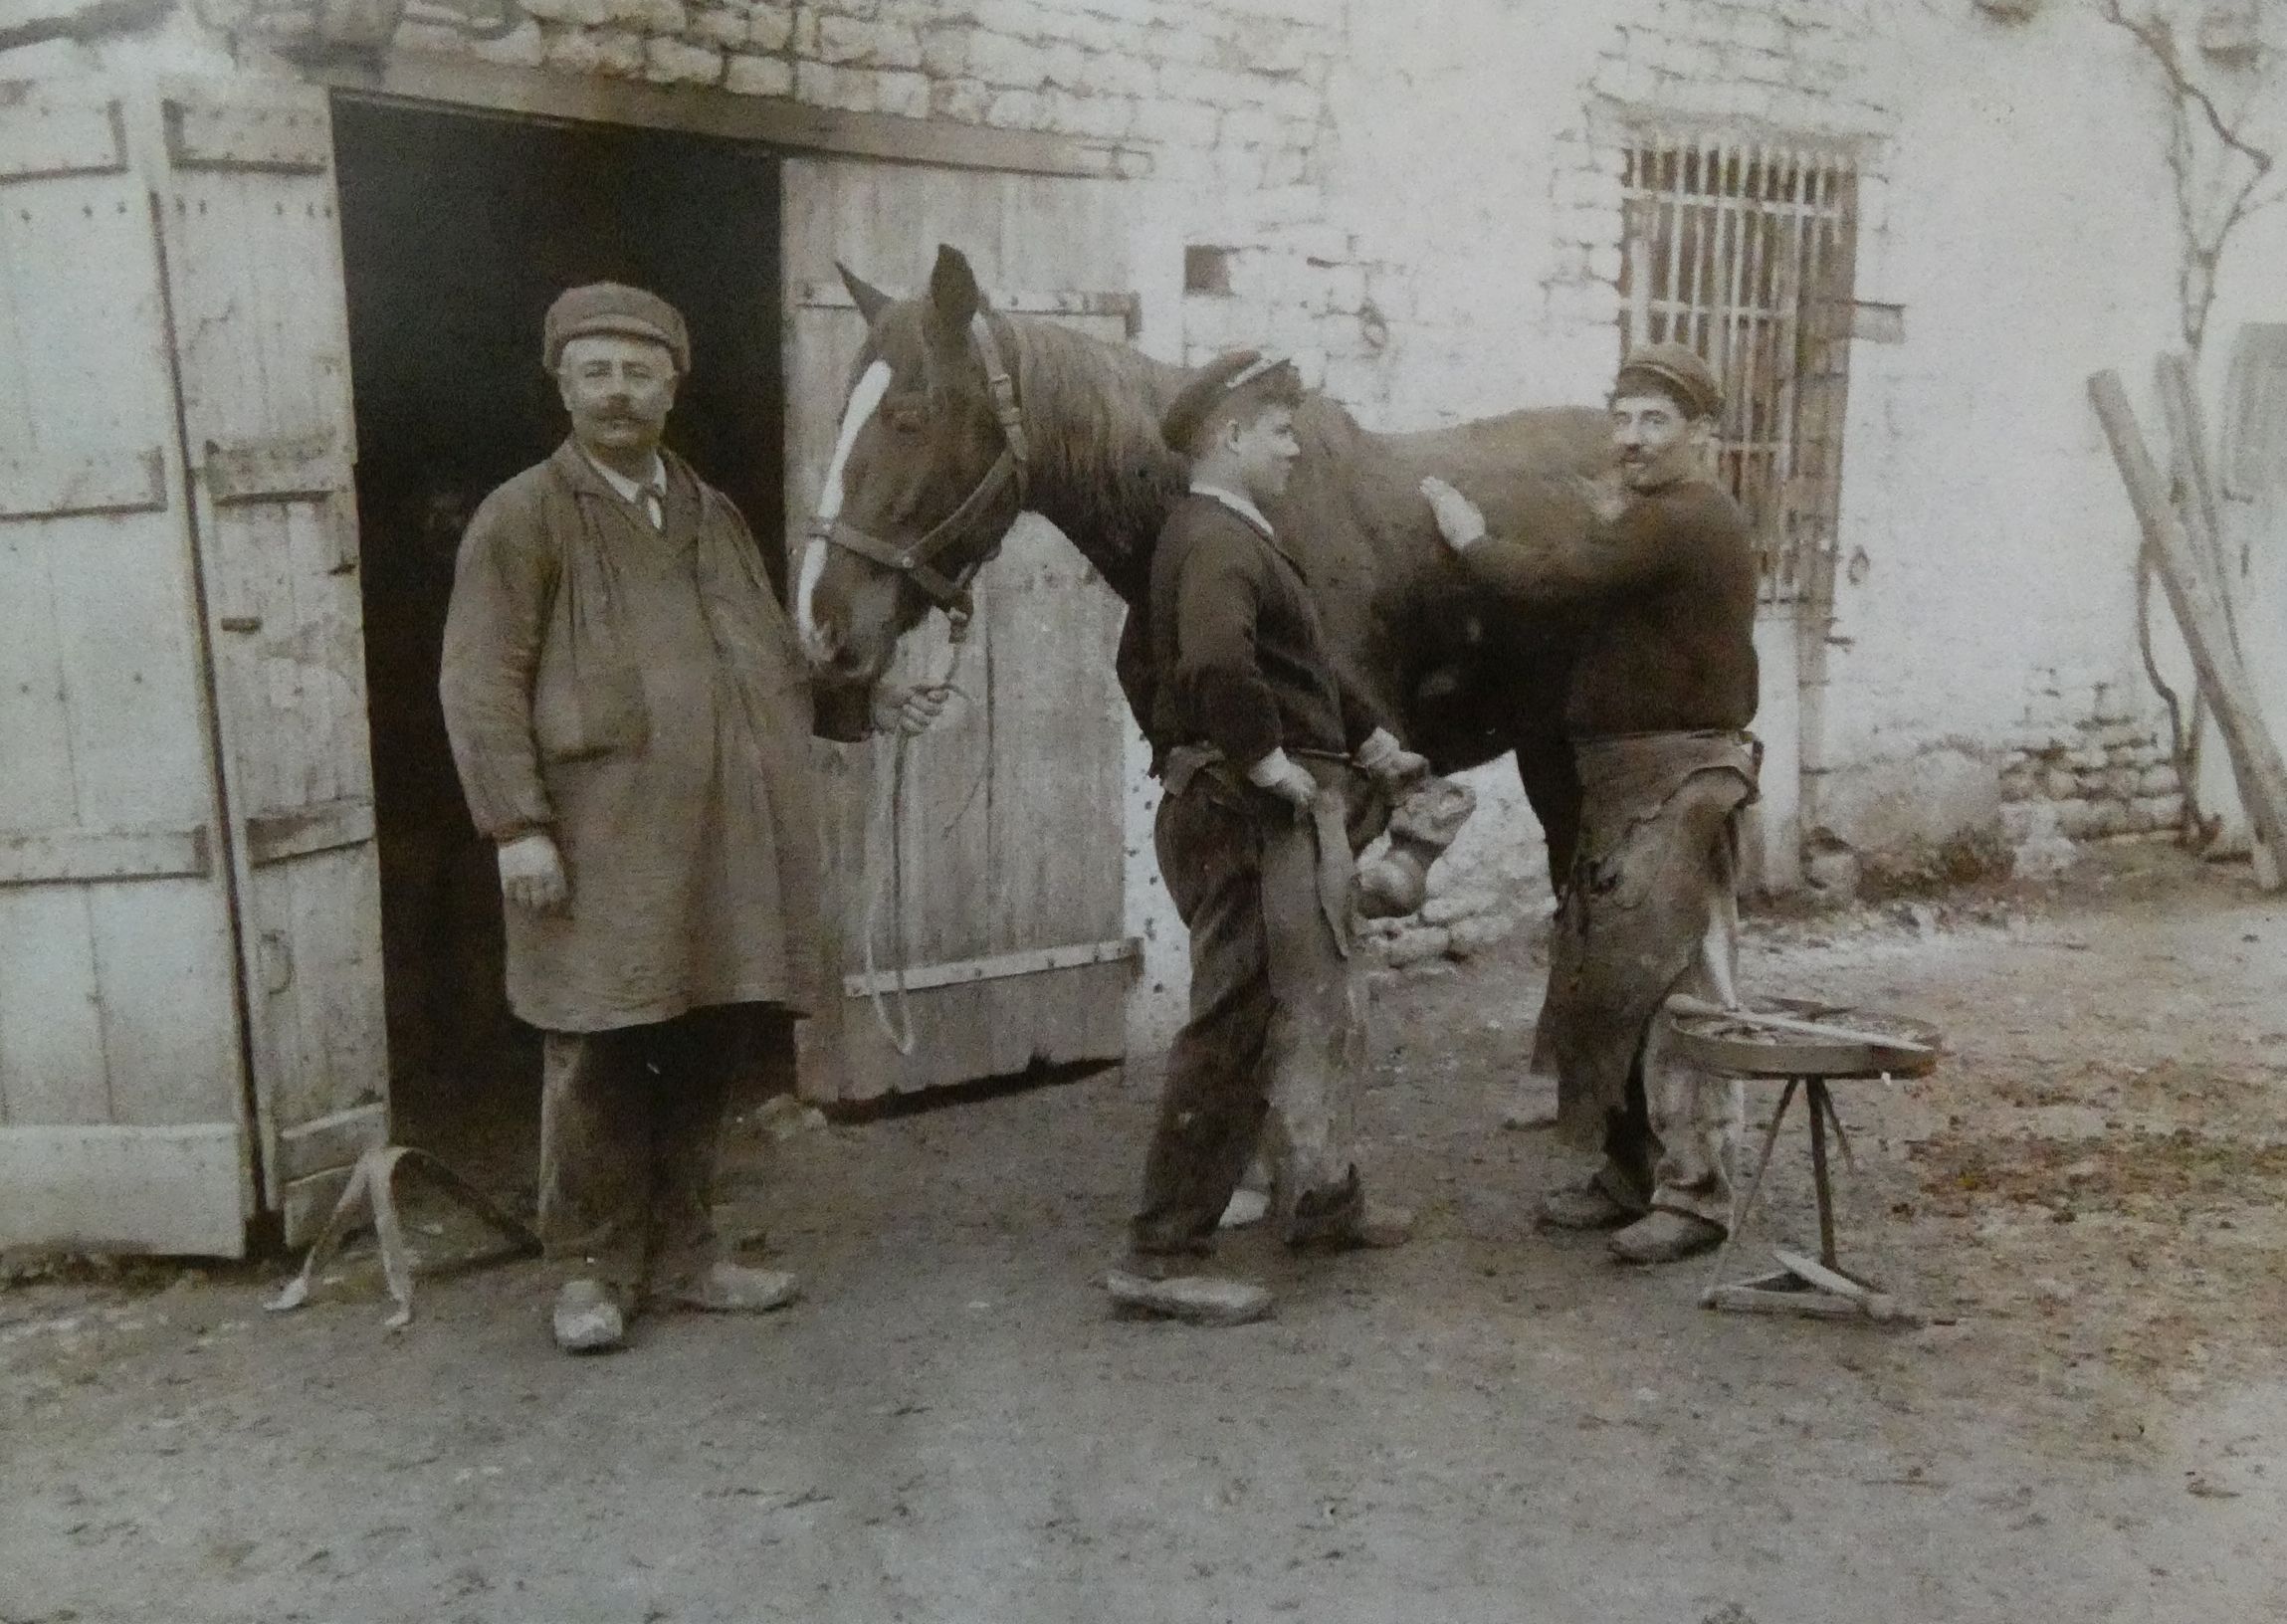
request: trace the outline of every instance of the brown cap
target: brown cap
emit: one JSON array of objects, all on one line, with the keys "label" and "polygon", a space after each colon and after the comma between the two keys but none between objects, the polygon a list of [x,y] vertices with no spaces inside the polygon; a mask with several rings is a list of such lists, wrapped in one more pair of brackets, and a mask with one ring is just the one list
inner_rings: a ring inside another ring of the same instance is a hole
[{"label": "brown cap", "polygon": [[544,363],[551,372],[558,366],[565,343],[577,336],[605,333],[648,339],[669,349],[679,375],[689,372],[690,346],[686,325],[680,313],[666,301],[645,290],[605,281],[564,291],[549,306],[543,322]]},{"label": "brown cap", "polygon": [[1673,341],[1635,347],[1626,354],[1615,380],[1614,395],[1629,392],[1630,386],[1648,387],[1673,399],[1690,418],[1709,417],[1721,413],[1724,398],[1721,384],[1705,361],[1690,347]]},{"label": "brown cap", "polygon": [[1275,404],[1295,406],[1304,396],[1300,376],[1290,359],[1267,357],[1253,349],[1227,352],[1207,364],[1177,395],[1160,418],[1160,434],[1169,447],[1188,456],[1200,430],[1216,415],[1245,408],[1252,411]]}]

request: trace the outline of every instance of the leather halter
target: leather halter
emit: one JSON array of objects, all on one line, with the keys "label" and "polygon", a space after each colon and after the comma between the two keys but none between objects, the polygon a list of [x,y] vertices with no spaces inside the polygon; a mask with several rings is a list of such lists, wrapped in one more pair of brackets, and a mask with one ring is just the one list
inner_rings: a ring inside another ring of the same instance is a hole
[{"label": "leather halter", "polygon": [[961,628],[973,612],[968,586],[982,566],[998,554],[1005,530],[977,555],[946,573],[936,561],[994,506],[1005,489],[1013,487],[1017,512],[1022,510],[1028,489],[1029,447],[1011,377],[982,310],[969,323],[969,341],[983,368],[1004,444],[1002,451],[972,491],[950,513],[914,541],[900,547],[836,518],[814,518],[809,535],[900,573]]}]

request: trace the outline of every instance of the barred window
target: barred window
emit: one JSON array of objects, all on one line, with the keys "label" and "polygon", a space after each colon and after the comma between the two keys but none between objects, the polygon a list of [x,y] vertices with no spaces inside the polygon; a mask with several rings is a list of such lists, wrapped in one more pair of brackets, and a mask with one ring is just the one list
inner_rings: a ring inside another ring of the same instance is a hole
[{"label": "barred window", "polygon": [[1747,509],[1755,528],[1767,601],[1830,601],[1836,537],[1855,258],[1857,175],[1847,156],[1802,145],[1643,135],[1628,152],[1625,170],[1625,250],[1621,275],[1623,344],[1674,339],[1689,344],[1710,362],[1725,385],[1726,405],[1717,440],[1721,478]]}]

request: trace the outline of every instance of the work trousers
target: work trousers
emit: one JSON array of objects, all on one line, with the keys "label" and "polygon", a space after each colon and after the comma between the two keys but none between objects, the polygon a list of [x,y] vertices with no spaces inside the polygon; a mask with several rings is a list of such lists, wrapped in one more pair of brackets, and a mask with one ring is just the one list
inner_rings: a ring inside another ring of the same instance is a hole
[{"label": "work trousers", "polygon": [[1350,951],[1348,907],[1353,868],[1340,813],[1350,769],[1313,760],[1331,816],[1318,825],[1221,767],[1198,771],[1162,799],[1154,831],[1159,869],[1190,938],[1189,1019],[1174,1041],[1131,1242],[1139,1254],[1204,1254],[1261,1138],[1272,1170],[1274,1209],[1291,1244],[1341,1237],[1357,1222],[1363,1198],[1353,1158],[1354,1118],[1366,1063],[1363,984]]},{"label": "work trousers", "polygon": [[696,1288],[719,1255],[711,1208],[722,1129],[734,1096],[782,1091],[793,1084],[792,1018],[774,1006],[741,1004],[706,1007],[656,1023],[585,1033],[548,1031],[544,1040],[538,1227],[548,1257],[565,1278],[597,1279],[633,1310],[652,1297],[675,1297]]},{"label": "work trousers", "polygon": [[[1743,1129],[1744,1104],[1740,1083],[1706,1071],[1678,1054],[1670,1021],[1663,1011],[1649,1020],[1634,1075],[1630,1077],[1625,1110],[1609,1116],[1598,1183],[1623,1205],[1679,1212],[1730,1228],[1735,1192],[1730,1173]],[[1724,871],[1725,883],[1715,897],[1714,914],[1699,953],[1670,991],[1716,1003],[1721,991],[1711,959],[1722,962],[1723,985],[1736,986],[1738,930],[1735,876],[1728,843],[1721,843],[1712,860]]]}]

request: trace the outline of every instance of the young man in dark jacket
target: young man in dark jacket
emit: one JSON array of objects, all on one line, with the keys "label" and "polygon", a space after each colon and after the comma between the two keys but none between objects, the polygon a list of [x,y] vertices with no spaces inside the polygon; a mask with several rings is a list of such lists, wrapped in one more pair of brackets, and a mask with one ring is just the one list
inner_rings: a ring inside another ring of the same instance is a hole
[{"label": "young man in dark jacket", "polygon": [[1364,1069],[1363,992],[1350,944],[1351,855],[1344,808],[1360,772],[1393,789],[1425,773],[1426,762],[1401,747],[1331,666],[1306,574],[1262,510],[1282,494],[1299,449],[1292,424],[1302,388],[1292,366],[1240,351],[1211,365],[1172,403],[1160,426],[1170,446],[1191,458],[1191,489],[1162,528],[1153,557],[1148,605],[1148,732],[1165,786],[1154,835],[1160,871],[1191,937],[1190,1018],[1175,1041],[1127,1262],[1108,1282],[1118,1302],[1147,1312],[1232,1323],[1269,1312],[1267,1291],[1182,1272],[1204,1255],[1261,1134],[1266,1136],[1282,1233],[1292,1247],[1395,1246],[1410,1230],[1407,1214],[1367,1204],[1352,1156],[1353,1116]]}]

